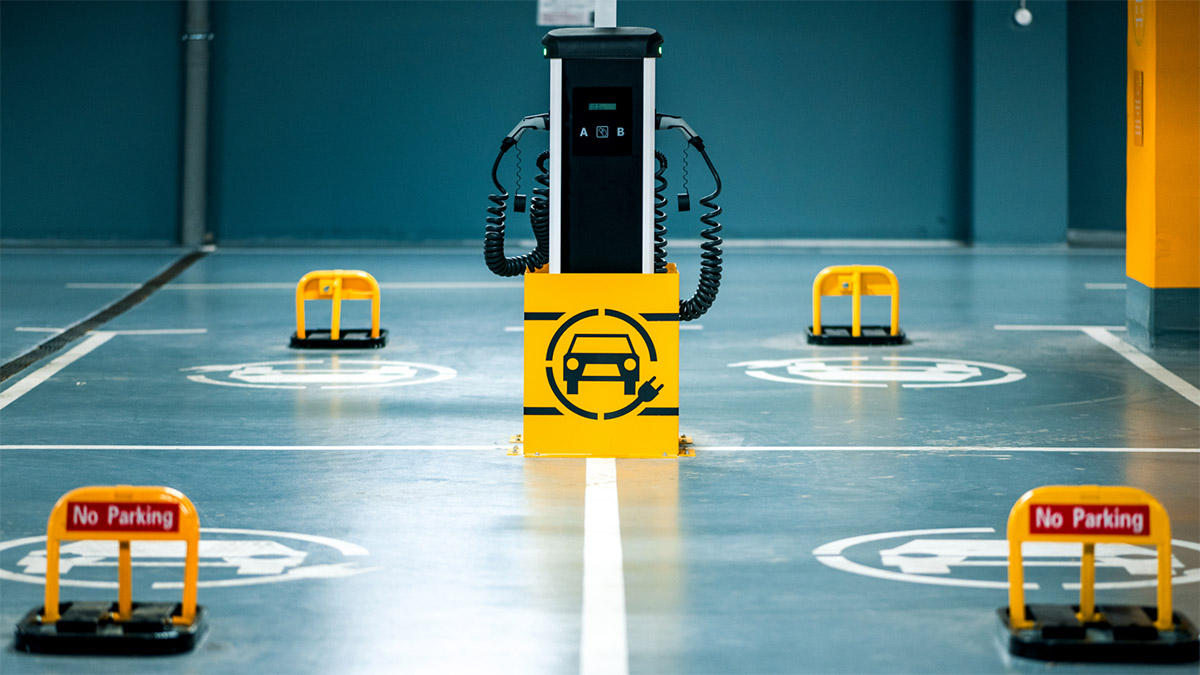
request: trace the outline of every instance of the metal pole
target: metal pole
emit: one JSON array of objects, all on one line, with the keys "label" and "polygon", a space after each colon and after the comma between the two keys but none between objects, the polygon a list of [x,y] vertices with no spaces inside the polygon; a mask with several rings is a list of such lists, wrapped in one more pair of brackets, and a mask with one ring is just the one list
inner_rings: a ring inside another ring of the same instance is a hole
[{"label": "metal pole", "polygon": [[132,617],[132,585],[131,540],[119,540],[118,581],[119,588],[118,597],[118,606],[117,621],[130,621]]},{"label": "metal pole", "polygon": [[185,47],[184,139],[183,156],[181,219],[180,241],[186,247],[197,247],[205,244],[208,237],[206,205],[207,188],[208,98],[209,62],[210,58],[209,43],[211,39],[208,0],[187,0],[185,32],[182,37]]},{"label": "metal pole", "polygon": [[607,28],[616,27],[616,0],[596,0],[594,12],[594,27],[599,28]]}]

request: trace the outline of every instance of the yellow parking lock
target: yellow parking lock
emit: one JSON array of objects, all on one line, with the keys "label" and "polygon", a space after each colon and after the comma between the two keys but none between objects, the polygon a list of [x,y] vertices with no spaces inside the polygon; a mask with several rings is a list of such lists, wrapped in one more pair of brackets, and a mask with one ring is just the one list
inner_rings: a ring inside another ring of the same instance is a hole
[{"label": "yellow parking lock", "polygon": [[[1000,610],[1002,622],[1009,636],[1009,649],[1016,655],[1049,660],[1126,661],[1189,661],[1200,657],[1196,626],[1172,609],[1171,530],[1167,512],[1156,499],[1144,491],[1130,486],[1049,486],[1037,488],[1024,494],[1012,508],[1007,527],[1008,555],[1009,606]],[[1154,545],[1157,557],[1157,607],[1118,605],[1097,606],[1095,598],[1095,564],[1097,544]],[[1080,599],[1078,606],[1025,605],[1023,545],[1027,542],[1069,542],[1081,545]]]},{"label": "yellow parking lock", "polygon": [[[809,327],[808,343],[824,345],[865,344],[902,344],[906,337],[899,327],[899,288],[897,276],[889,268],[873,265],[828,266],[818,274],[813,285],[813,324]],[[863,326],[861,322],[861,298],[865,295],[891,295],[890,326]],[[852,321],[850,325],[826,326],[822,324],[822,297],[827,296],[847,296],[852,296]]]},{"label": "yellow parking lock", "polygon": [[[373,276],[361,270],[317,270],[304,275],[297,285],[295,300],[296,305],[297,331],[291,338],[290,347],[297,348],[335,349],[340,348],[378,348],[386,345],[387,331],[380,328],[380,288]],[[341,304],[342,300],[371,300],[372,323],[369,329],[341,329]],[[327,329],[305,329],[305,300],[324,299],[332,301],[331,327]]]},{"label": "yellow parking lock", "polygon": [[[191,649],[206,629],[204,608],[197,605],[200,527],[197,512],[191,501],[179,491],[166,487],[129,486],[75,488],[59,499],[50,515],[47,528],[46,577],[43,606],[30,612],[17,626],[16,648],[33,652],[106,653],[174,653]],[[118,545],[118,602],[60,602],[60,542],[70,540],[116,541]],[[186,545],[182,603],[134,603],[132,599],[132,541],[183,541]]]}]

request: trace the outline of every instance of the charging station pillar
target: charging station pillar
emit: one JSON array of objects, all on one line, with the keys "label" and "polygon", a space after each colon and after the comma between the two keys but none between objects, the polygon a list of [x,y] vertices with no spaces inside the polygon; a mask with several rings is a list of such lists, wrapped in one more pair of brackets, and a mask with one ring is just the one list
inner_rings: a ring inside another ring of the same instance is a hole
[{"label": "charging station pillar", "polygon": [[661,52],[662,36],[650,28],[570,28],[553,30],[543,38],[544,52],[550,63],[550,273],[653,273],[655,85],[655,63]]},{"label": "charging station pillar", "polygon": [[661,54],[662,35],[649,28],[570,28],[551,31],[542,41],[551,67],[549,128],[550,140],[549,262],[546,269],[525,276],[524,452],[526,456],[593,457],[672,457],[678,454],[678,366],[679,280],[673,269],[654,273],[654,63]]}]

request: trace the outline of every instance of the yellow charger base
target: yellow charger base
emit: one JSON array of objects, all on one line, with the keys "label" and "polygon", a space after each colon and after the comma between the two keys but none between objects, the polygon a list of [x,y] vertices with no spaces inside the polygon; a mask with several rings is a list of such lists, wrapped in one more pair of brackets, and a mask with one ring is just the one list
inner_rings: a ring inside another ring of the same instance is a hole
[{"label": "yellow charger base", "polygon": [[660,458],[679,456],[679,283],[677,273],[659,274],[529,274],[525,276],[524,353],[524,456],[561,457]]}]

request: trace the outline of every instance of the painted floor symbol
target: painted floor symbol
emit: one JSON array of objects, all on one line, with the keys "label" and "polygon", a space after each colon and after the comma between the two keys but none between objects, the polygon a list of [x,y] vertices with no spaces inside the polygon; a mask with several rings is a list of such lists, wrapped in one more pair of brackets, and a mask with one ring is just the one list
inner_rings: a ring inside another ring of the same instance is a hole
[{"label": "painted floor symbol", "polygon": [[[308,554],[272,540],[200,540],[199,545],[200,565],[206,567],[234,567],[239,575],[282,574],[290,568],[302,565]],[[60,575],[78,567],[116,567],[118,563],[118,541],[86,541],[69,542],[60,547]],[[183,567],[186,553],[186,541],[131,541],[131,556],[133,567]],[[15,564],[26,574],[45,574],[47,569],[46,550],[34,550]]]},{"label": "painted floor symbol", "polygon": [[[1008,543],[1006,539],[982,538],[996,533],[992,527],[976,528],[945,528],[877,533],[841,539],[818,547],[812,552],[819,562],[837,570],[875,578],[921,584],[979,588],[1008,589],[1007,580],[983,578],[982,568],[1006,568],[1008,564]],[[1098,574],[1107,569],[1104,580],[1095,582],[1095,589],[1152,588],[1157,585],[1156,550],[1152,547],[1123,544],[1096,544],[1095,563]],[[1078,590],[1082,545],[1074,542],[1026,542],[1023,547],[1024,567],[1029,568],[1075,568],[1066,573],[1071,580],[1061,583],[1063,589]],[[1172,555],[1173,585],[1200,583],[1200,543],[1173,539],[1172,550],[1180,555]],[[898,546],[885,547],[889,540],[903,540]],[[1038,589],[1039,583],[1027,581],[1026,589]],[[961,535],[975,535],[980,538],[967,538]]]},{"label": "painted floor symbol", "polygon": [[442,366],[408,362],[335,359],[305,359],[282,361],[202,366],[184,369],[195,374],[188,375],[189,380],[202,383],[237,387],[279,389],[341,389],[387,387],[424,384],[450,379],[458,375],[454,369]]},{"label": "painted floor symbol", "polygon": [[383,365],[377,368],[356,369],[348,372],[339,368],[316,369],[301,367],[284,368],[268,365],[253,365],[239,368],[229,373],[229,379],[256,384],[344,384],[381,385],[414,378],[418,370],[408,365]]},{"label": "painted floor symbol", "polygon": [[744,367],[748,376],[764,380],[799,384],[854,387],[887,387],[893,383],[906,388],[928,388],[982,386],[1015,382],[1024,378],[1025,374],[1019,369],[1003,365],[956,359],[885,356],[877,358],[854,356],[827,358],[804,358],[750,361],[731,364],[728,367]]},{"label": "painted floor symbol", "polygon": [[787,373],[825,382],[867,382],[878,381],[889,382],[958,383],[982,374],[979,368],[970,365],[939,362],[932,366],[864,366],[853,364],[849,367],[842,364],[831,364],[824,362],[802,362],[790,364],[787,368]]},{"label": "painted floor symbol", "polygon": [[[201,528],[202,538],[199,543],[200,587],[228,587],[311,579],[326,579],[352,576],[379,569],[361,565],[359,561],[369,555],[368,550],[356,544],[323,536],[274,531],[225,528]],[[118,565],[118,541],[82,540],[62,544],[60,548],[60,586],[69,587],[116,588],[115,571]],[[0,552],[14,550],[19,559],[0,568],[0,579],[43,585],[47,568],[46,537],[42,535],[0,542]],[[131,563],[134,568],[184,568],[186,541],[146,541],[131,541]],[[154,589],[182,588],[182,581],[171,573],[171,581],[151,581]]]},{"label": "painted floor symbol", "polygon": [[[907,574],[951,574],[956,567],[1006,567],[1008,563],[1008,542],[1003,540],[940,539],[914,539],[897,547],[880,551],[881,565],[898,568]],[[1126,544],[1097,544],[1095,562],[1097,568],[1106,567],[1121,568],[1129,575],[1155,576],[1157,572],[1156,552],[1151,548]],[[1081,548],[1079,544],[1070,542],[1028,542],[1023,547],[1024,563],[1025,567],[1079,567]],[[1180,569],[1185,566],[1178,558],[1172,556],[1173,569]]]}]

